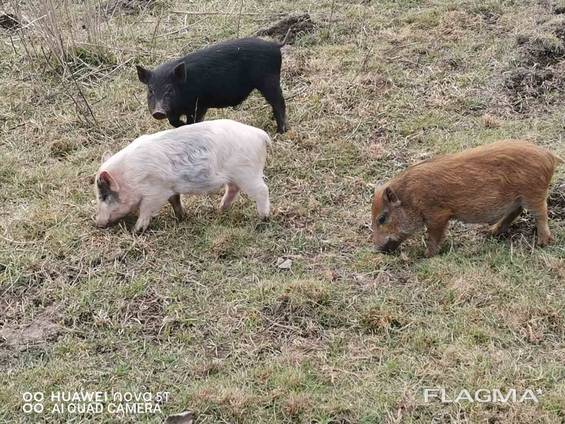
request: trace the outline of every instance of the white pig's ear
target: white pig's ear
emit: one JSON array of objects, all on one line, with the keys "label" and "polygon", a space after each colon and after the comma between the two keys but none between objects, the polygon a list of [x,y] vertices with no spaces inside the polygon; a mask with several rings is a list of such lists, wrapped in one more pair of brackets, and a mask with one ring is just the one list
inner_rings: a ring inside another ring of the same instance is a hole
[{"label": "white pig's ear", "polygon": [[149,80],[151,76],[151,71],[145,68],[140,65],[136,65],[137,75],[138,73],[138,79],[144,84],[148,84]]},{"label": "white pig's ear", "polygon": [[179,81],[184,82],[186,79],[186,67],[184,62],[181,62],[174,68],[173,72],[175,76]]},{"label": "white pig's ear", "polygon": [[102,156],[101,158],[101,162],[102,164],[108,160],[112,155],[113,154],[109,151],[105,151]]},{"label": "white pig's ear", "polygon": [[118,184],[112,175],[107,171],[101,171],[98,177],[99,181],[102,185],[106,185],[110,190],[114,192],[118,192],[119,190],[119,186]]},{"label": "white pig's ear", "polygon": [[386,187],[384,194],[384,198],[386,202],[395,207],[400,205],[401,203],[399,199],[393,189],[389,187]]}]

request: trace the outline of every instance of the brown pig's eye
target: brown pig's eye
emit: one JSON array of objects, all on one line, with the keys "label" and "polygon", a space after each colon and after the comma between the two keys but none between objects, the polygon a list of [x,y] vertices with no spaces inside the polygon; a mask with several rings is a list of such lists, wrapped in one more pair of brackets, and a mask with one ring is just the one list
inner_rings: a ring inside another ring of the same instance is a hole
[{"label": "brown pig's eye", "polygon": [[383,225],[386,221],[387,216],[384,214],[380,216],[379,215],[378,221],[379,225]]}]

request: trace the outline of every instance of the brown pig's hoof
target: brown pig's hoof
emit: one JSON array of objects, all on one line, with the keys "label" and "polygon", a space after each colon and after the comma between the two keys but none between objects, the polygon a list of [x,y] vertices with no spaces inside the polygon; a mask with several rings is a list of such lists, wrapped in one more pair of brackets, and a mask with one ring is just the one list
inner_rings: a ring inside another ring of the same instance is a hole
[{"label": "brown pig's hoof", "polygon": [[542,236],[538,236],[537,245],[540,247],[544,247],[551,244],[555,241],[554,237],[550,234],[549,234]]},{"label": "brown pig's hoof", "polygon": [[507,231],[509,229],[506,227],[502,226],[497,223],[498,224],[489,225],[485,227],[480,227],[478,231],[485,236],[490,237],[496,237],[501,235]]},{"label": "brown pig's hoof", "polygon": [[500,227],[498,224],[496,224],[489,226],[485,231],[485,232],[488,236],[492,236],[495,237],[501,234],[505,231],[505,229]]},{"label": "brown pig's hoof", "polygon": [[427,242],[427,247],[425,252],[425,256],[429,258],[434,256],[438,254],[440,252],[441,248],[441,244],[439,244],[432,242]]}]

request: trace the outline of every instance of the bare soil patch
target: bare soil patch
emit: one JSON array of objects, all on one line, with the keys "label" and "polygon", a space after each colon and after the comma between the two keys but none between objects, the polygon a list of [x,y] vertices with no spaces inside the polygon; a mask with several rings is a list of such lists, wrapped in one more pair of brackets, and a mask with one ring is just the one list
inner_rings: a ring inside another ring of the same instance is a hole
[{"label": "bare soil patch", "polygon": [[127,14],[131,15],[139,13],[145,10],[153,8],[157,2],[154,0],[110,0],[101,5],[101,10],[108,15],[123,14]]},{"label": "bare soil patch", "polygon": [[304,35],[313,31],[316,25],[311,19],[310,14],[303,14],[299,15],[293,15],[286,17],[275,24],[269,27],[257,31],[256,36],[268,36],[278,40],[281,42],[285,41],[286,44],[293,44],[296,40]]},{"label": "bare soil patch", "polygon": [[61,327],[55,321],[55,311],[51,308],[46,308],[43,312],[36,316],[34,320],[27,324],[19,325],[10,325],[6,324],[0,330],[0,348],[6,347],[10,350],[22,351],[33,346],[44,345],[52,341],[56,340],[61,332]]}]

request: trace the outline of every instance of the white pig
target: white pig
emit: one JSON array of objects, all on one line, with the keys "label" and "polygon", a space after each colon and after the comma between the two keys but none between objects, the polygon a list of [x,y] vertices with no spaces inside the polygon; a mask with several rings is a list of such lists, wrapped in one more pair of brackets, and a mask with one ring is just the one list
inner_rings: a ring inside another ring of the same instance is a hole
[{"label": "white pig", "polygon": [[267,218],[270,211],[269,193],[263,174],[269,137],[263,130],[230,120],[211,120],[142,136],[114,155],[105,154],[95,180],[97,203],[96,226],[105,227],[137,209],[139,213],[135,228],[135,232],[143,232],[148,226],[151,219],[167,201],[171,204],[178,219],[184,218],[184,214],[179,194],[192,194],[216,191],[224,186],[226,190],[220,205],[221,210],[227,209],[233,202],[241,190],[254,200],[260,217]]}]

